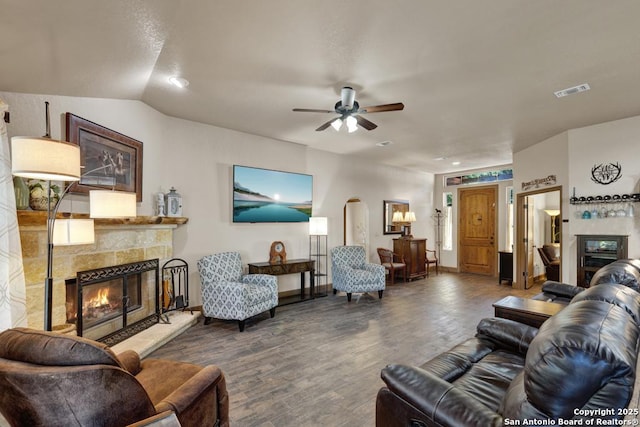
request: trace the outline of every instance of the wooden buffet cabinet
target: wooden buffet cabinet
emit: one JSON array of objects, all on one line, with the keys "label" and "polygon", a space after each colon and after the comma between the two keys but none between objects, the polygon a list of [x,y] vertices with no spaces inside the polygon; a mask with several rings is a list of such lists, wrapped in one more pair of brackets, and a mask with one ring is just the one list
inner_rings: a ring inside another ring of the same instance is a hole
[{"label": "wooden buffet cabinet", "polygon": [[398,238],[393,240],[393,252],[402,256],[407,266],[407,277],[409,280],[419,277],[427,277],[426,264],[426,239],[422,238]]}]

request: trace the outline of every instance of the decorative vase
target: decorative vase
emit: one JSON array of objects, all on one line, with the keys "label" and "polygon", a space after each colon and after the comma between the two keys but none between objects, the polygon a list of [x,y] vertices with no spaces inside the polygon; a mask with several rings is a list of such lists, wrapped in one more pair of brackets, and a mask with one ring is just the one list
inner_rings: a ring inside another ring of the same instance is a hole
[{"label": "decorative vase", "polygon": [[49,196],[47,198],[46,190],[47,186],[46,181],[38,180],[31,180],[29,183],[29,206],[34,210],[47,210],[50,202],[51,206],[52,211],[60,200],[60,186],[51,182]]},{"label": "decorative vase", "polygon": [[29,202],[30,192],[28,186],[23,178],[17,176],[13,178],[14,190],[15,194],[16,206],[17,210],[25,210],[29,208]]}]

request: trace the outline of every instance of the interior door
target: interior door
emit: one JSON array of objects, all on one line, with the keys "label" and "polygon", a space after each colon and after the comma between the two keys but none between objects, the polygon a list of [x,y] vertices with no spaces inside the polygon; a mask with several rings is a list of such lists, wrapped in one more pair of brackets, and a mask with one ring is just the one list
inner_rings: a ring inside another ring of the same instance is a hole
[{"label": "interior door", "polygon": [[[516,227],[514,241],[516,249],[516,267],[514,287],[518,289],[527,289],[533,286],[536,277],[535,262],[540,259],[537,251],[537,247],[550,242],[544,238],[544,218],[549,215],[546,210],[553,210],[558,212],[558,232],[560,248],[562,244],[562,217],[561,202],[563,198],[561,187],[549,187],[535,190],[531,192],[517,194],[516,198],[517,210]],[[537,219],[534,212],[538,212]]]},{"label": "interior door", "polygon": [[535,279],[534,262],[534,253],[535,249],[534,240],[535,231],[534,210],[534,197],[529,196],[524,199],[524,220],[525,240],[524,240],[526,251],[525,250],[526,261],[525,259],[526,270],[524,288],[527,289],[533,285]]},{"label": "interior door", "polygon": [[460,271],[488,275],[496,275],[497,248],[495,242],[497,186],[470,189],[459,189],[459,249]]}]

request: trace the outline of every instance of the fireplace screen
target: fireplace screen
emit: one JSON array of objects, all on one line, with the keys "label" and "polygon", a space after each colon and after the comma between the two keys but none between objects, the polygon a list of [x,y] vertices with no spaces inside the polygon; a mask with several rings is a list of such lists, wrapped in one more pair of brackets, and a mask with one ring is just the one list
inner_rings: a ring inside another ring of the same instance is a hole
[{"label": "fireplace screen", "polygon": [[[122,335],[127,329],[135,329],[138,333],[141,326],[134,327],[138,323],[157,323],[159,318],[159,279],[158,259],[125,264],[78,272],[75,280],[67,280],[66,309],[68,323],[76,323],[77,336],[85,336],[102,341],[112,335]],[[91,328],[92,336],[85,335]]]},{"label": "fireplace screen", "polygon": [[[142,274],[137,274],[130,276],[84,285],[80,295],[77,290],[76,279],[70,280],[66,285],[71,288],[67,290],[66,298],[67,318],[68,323],[76,324],[78,316],[82,316],[83,329],[88,329],[95,325],[120,317],[125,309],[130,312],[141,307],[141,290]],[[80,309],[77,305],[81,294],[82,299]]]}]

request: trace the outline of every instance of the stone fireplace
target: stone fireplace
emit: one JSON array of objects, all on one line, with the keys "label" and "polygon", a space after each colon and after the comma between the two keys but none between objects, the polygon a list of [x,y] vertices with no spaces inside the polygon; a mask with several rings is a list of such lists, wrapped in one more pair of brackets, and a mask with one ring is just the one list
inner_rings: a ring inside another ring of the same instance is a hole
[{"label": "stone fireplace", "polygon": [[105,342],[112,345],[158,322],[160,311],[157,297],[159,290],[159,264],[157,259],[148,260],[78,272],[76,278],[66,280],[66,313],[67,323],[75,325],[77,335]]},{"label": "stone fireplace", "polygon": [[69,279],[65,281],[66,289],[66,323],[71,324],[77,324],[80,318],[84,336],[86,331],[96,325],[107,322],[124,315],[125,311],[129,313],[141,307],[141,278],[137,275],[126,284],[126,297],[121,279],[110,279],[91,284],[84,285],[82,292],[78,291],[77,279]]},{"label": "stone fireplace", "polygon": [[[173,230],[178,226],[187,222],[187,218],[145,217],[137,217],[132,219],[104,220],[95,220],[95,243],[90,245],[68,246],[58,246],[54,248],[53,259],[53,275],[54,279],[52,311],[54,330],[69,326],[67,311],[67,280],[76,278],[78,272],[154,259],[167,260],[173,257]],[[18,218],[22,247],[26,286],[28,327],[39,329],[44,328],[44,280],[46,273],[46,212],[30,211],[18,211]],[[136,306],[147,306],[155,310],[157,297],[153,274],[144,273],[139,276],[140,285],[139,301],[132,300],[131,295],[127,295],[129,308]],[[94,334],[103,336],[116,327],[106,321],[99,324],[92,319],[88,323],[94,322],[91,334],[85,336],[93,339]],[[129,324],[138,320],[136,316],[147,317],[148,313],[139,313],[139,307],[127,311]],[[104,313],[94,310],[94,315],[104,317]],[[138,292],[127,288],[126,294]],[[82,217],[75,213],[73,217]]]}]

